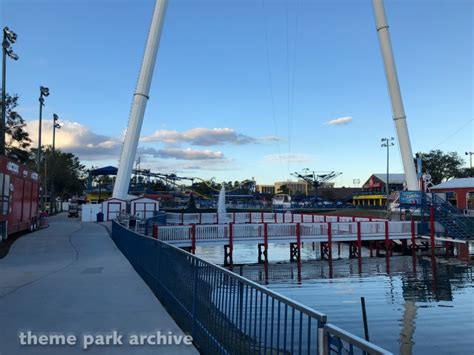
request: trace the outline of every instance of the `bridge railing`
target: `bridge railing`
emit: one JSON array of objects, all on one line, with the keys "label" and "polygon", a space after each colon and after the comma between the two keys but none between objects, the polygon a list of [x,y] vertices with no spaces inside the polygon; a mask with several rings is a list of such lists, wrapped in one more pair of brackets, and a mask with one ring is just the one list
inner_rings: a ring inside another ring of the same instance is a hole
[{"label": "bridge railing", "polygon": [[348,216],[321,215],[310,213],[293,213],[288,211],[286,212],[237,212],[227,213],[222,215],[217,213],[183,213],[169,212],[166,214],[167,218],[167,223],[171,225],[202,224],[214,224],[227,223],[231,222],[236,224],[249,223],[320,223],[331,222],[335,223],[344,222],[369,221],[385,221],[385,219],[364,217]]},{"label": "bridge railing", "polygon": [[[114,221],[112,225],[112,238],[183,331],[193,337],[194,343],[203,354],[264,353],[344,354],[344,347],[335,348],[333,344],[340,341],[354,349],[353,353],[390,354],[377,346],[327,323],[327,316],[223,268],[208,262],[196,256],[164,242],[135,233]],[[193,227],[184,226],[182,230]]]},{"label": "bridge railing", "polygon": [[315,237],[329,240],[329,235],[339,241],[347,236],[352,240],[359,238],[359,231],[361,240],[368,238],[387,239],[408,238],[416,234],[416,225],[408,221],[386,222],[342,222],[336,223],[332,222],[324,223],[270,223],[236,224],[232,223],[218,224],[208,224],[165,226],[159,226],[156,230],[156,237],[162,241],[171,242],[186,242],[190,244],[200,241],[212,241],[217,242],[222,241],[232,245],[232,242],[258,239],[263,243],[279,242],[283,239],[294,238],[297,242],[298,232],[302,242]]}]

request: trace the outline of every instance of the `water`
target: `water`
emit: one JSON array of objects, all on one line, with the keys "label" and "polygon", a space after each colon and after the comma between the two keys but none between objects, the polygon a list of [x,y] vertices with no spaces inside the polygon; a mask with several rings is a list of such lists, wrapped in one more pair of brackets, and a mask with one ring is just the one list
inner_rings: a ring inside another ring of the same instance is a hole
[{"label": "water", "polygon": [[[302,262],[299,268],[296,263],[289,263],[289,247],[285,245],[269,245],[269,265],[255,264],[258,248],[254,245],[236,245],[234,249],[234,263],[247,264],[242,266],[234,266],[234,271],[275,291],[327,314],[330,322],[346,330],[363,337],[363,328],[360,301],[361,296],[365,297],[368,317],[370,340],[376,344],[394,353],[411,354],[474,354],[474,287],[472,266],[460,262],[454,259],[437,258],[435,263],[430,257],[392,256],[387,264],[386,258],[363,257],[360,264],[357,259],[347,259],[347,245],[341,245],[340,258],[334,261],[330,269],[328,261],[314,260],[320,257],[318,247],[313,250],[312,245],[305,245],[302,251]],[[223,259],[221,248],[206,247],[197,249],[198,255],[216,263],[221,263]],[[338,256],[337,245],[333,249],[334,258]],[[367,249],[362,255],[368,255]]]}]

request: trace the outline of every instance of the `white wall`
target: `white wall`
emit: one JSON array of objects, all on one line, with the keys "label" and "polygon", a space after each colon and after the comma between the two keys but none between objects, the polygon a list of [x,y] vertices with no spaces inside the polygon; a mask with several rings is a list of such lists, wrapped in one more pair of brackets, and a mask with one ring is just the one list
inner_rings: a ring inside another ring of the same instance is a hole
[{"label": "white wall", "polygon": [[86,204],[82,205],[82,221],[85,222],[89,222],[94,221],[94,223],[97,219],[97,213],[102,212],[102,205],[100,204]]}]

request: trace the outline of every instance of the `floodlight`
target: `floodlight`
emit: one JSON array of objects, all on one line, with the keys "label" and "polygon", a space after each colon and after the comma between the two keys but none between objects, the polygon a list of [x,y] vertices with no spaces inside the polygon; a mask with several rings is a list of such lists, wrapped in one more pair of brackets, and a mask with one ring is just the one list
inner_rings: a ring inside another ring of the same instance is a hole
[{"label": "floodlight", "polygon": [[19,56],[15,53],[14,53],[12,49],[10,49],[6,51],[6,53],[11,59],[15,60],[15,61],[19,59]]},{"label": "floodlight", "polygon": [[8,27],[5,27],[3,30],[6,37],[10,43],[15,43],[15,42],[17,38],[17,34],[9,29]]},{"label": "floodlight", "polygon": [[47,96],[45,97],[49,96],[49,88],[41,86],[40,87],[40,92],[42,96]]}]

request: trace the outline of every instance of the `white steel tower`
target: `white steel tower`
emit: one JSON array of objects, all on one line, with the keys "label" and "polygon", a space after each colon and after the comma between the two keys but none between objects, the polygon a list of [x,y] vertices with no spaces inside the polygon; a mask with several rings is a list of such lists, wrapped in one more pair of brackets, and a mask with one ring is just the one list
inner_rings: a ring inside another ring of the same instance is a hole
[{"label": "white steel tower", "polygon": [[373,5],[378,35],[383,58],[388,87],[390,95],[393,114],[393,119],[395,122],[396,130],[404,168],[407,189],[412,191],[419,190],[419,186],[414,161],[403,104],[393,55],[387,21],[386,19],[383,0],[373,0]]},{"label": "white steel tower", "polygon": [[113,197],[123,199],[127,198],[130,179],[137,149],[142,125],[151,83],[164,20],[167,4],[167,0],[156,0],[153,16],[137,85],[136,90],[133,97],[133,101],[128,125],[120,159],[116,182],[114,186]]}]

